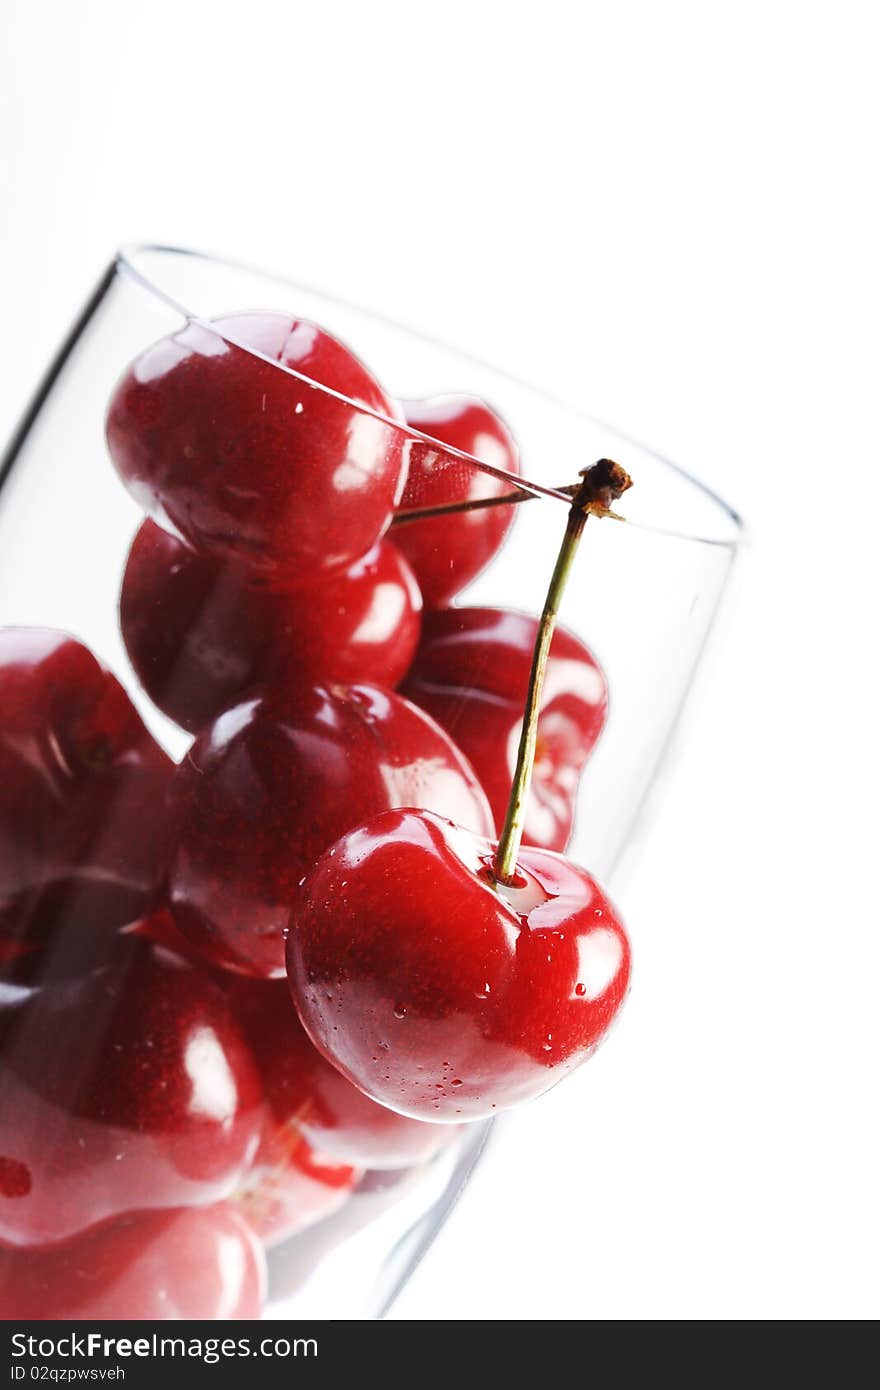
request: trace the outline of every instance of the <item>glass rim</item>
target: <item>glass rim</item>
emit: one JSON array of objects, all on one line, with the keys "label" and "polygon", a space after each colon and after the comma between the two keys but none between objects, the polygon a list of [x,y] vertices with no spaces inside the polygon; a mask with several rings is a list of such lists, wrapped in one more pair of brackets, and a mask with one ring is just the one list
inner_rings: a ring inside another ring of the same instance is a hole
[{"label": "glass rim", "polygon": [[378,311],[244,260],[165,243],[133,242],[120,245],[111,263],[111,270],[127,277],[185,320],[290,376],[341,401],[360,414],[370,416],[408,440],[508,482],[513,490],[524,491],[571,507],[571,495],[522,475],[510,473],[449,445],[399,419],[387,416],[266,355],[218,328],[215,323],[195,313],[138,264],[139,257],[152,256],[178,257],[198,261],[265,278],[291,290],[318,296],[332,304],[367,316],[394,330],[455,354],[463,360],[490,372],[559,411],[611,433],[622,443],[637,449],[696,489],[717,509],[733,532],[727,536],[709,536],[628,519],[626,527],[672,539],[736,551],[747,540],[747,528],[742,515],[713,489],[669,457],[543,387],[537,385],[457,347]]}]

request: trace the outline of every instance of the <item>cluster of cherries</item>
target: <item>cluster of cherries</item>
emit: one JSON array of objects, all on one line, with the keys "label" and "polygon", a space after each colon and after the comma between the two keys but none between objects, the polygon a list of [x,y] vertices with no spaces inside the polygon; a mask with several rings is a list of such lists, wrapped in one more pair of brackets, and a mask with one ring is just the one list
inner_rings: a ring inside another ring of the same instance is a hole
[{"label": "cluster of cherries", "polygon": [[[504,504],[518,460],[508,429],[485,404],[464,396],[398,406],[347,348],[315,325],[266,312],[189,326],[141,354],[114,389],[106,422],[111,457],[126,486],[148,514],[132,543],[119,600],[122,634],[135,673],[156,706],[195,738],[179,766],[155,742],[120,683],[79,641],[57,631],[0,630],[0,1314],[7,1317],[258,1317],[263,1297],[264,1249],[337,1209],[371,1170],[407,1170],[432,1156],[462,1124],[543,1092],[593,1050],[627,990],[630,952],[621,922],[594,879],[565,859],[579,775],[606,718],[606,681],[588,650],[568,632],[557,632],[541,694],[531,790],[499,857],[539,623],[517,612],[449,605],[500,548],[514,511]],[[459,460],[476,455],[498,474]]]}]

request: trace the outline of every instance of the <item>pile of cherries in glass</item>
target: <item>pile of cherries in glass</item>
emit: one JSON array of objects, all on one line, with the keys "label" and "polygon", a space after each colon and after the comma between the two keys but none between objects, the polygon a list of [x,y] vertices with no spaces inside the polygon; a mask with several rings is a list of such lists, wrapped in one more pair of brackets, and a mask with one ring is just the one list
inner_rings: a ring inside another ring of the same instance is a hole
[{"label": "pile of cherries in glass", "polygon": [[[126,486],[148,513],[130,550],[119,603],[122,632],[134,671],[154,704],[195,739],[179,766],[154,741],[120,683],[77,639],[51,630],[0,630],[0,1316],[11,1317],[255,1317],[262,1307],[265,1249],[340,1207],[370,1170],[408,1169],[428,1159],[466,1123],[541,1093],[586,1056],[606,1029],[627,988],[630,949],[616,912],[588,873],[565,861],[579,774],[604,725],[606,681],[588,650],[566,631],[556,633],[541,700],[534,774],[510,873],[497,861],[538,624],[520,613],[449,605],[501,546],[514,508],[462,505],[510,493],[510,479],[455,462],[456,449],[511,475],[518,459],[506,426],[484,403],[461,396],[399,407],[346,347],[312,324],[265,312],[186,328],[142,353],[117,384],[106,419],[110,455]],[[396,420],[452,448],[416,451]]]}]

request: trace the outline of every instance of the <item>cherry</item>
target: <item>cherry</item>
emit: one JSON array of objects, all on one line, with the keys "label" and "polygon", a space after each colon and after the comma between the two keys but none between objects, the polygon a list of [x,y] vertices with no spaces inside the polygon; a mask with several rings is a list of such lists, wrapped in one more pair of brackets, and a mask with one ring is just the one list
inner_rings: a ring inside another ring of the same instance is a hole
[{"label": "cherry", "polygon": [[250,980],[224,973],[220,983],[255,1057],[266,1099],[266,1117],[257,1154],[235,1194],[235,1205],[267,1246],[272,1246],[336,1211],[348,1198],[360,1175],[356,1168],[316,1149],[301,1122],[312,1106],[311,1093],[301,1060],[311,1052],[325,1068],[301,1029],[284,983]]},{"label": "cherry", "polygon": [[256,582],[247,566],[223,563],[198,554],[148,520],[137,533],[127,562],[120,603],[121,629],[131,661],[147,693],[165,714],[194,733],[250,689],[268,684],[297,686],[322,680],[341,681],[363,680],[394,686],[404,676],[413,656],[420,630],[421,596],[409,566],[393,545],[384,541],[346,568],[289,591],[275,591]]},{"label": "cherry", "polygon": [[[217,969],[211,975],[224,992],[256,1062],[265,1095],[268,1116],[261,1150],[250,1173],[263,1166],[261,1159],[273,1145],[275,1132],[281,1132],[283,1146],[291,1152],[301,1173],[325,1189],[313,1193],[309,1207],[340,1204],[347,1192],[356,1169],[369,1168],[377,1174],[410,1169],[428,1160],[455,1135],[453,1128],[414,1120],[376,1103],[345,1079],[315,1048],[298,1019],[285,980],[259,980]],[[173,950],[203,968],[203,957],[178,930],[170,914],[163,910],[131,929]],[[257,1185],[247,1177],[243,1187],[250,1193]],[[297,1177],[294,1173],[289,1181],[294,1199]],[[303,1138],[301,1147],[291,1142],[297,1133]],[[311,1186],[304,1184],[304,1196],[311,1194]]]},{"label": "cherry", "polygon": [[[268,1247],[334,1213],[346,1201],[360,1177],[359,1168],[370,1161],[403,1168],[431,1157],[452,1134],[448,1127],[429,1125],[401,1116],[373,1102],[332,1068],[313,1047],[297,1017],[285,981],[262,981],[214,970],[212,976],[223,990],[256,1060],[266,1100],[266,1118],[257,1154],[232,1199]],[[198,962],[199,956],[176,928],[170,914],[161,911],[134,929]]]},{"label": "cherry", "polygon": [[360,1175],[355,1168],[328,1161],[313,1149],[293,1122],[265,1133],[253,1165],[246,1174],[234,1197],[235,1206],[267,1248],[271,1248],[337,1211],[348,1199]]},{"label": "cherry", "polygon": [[[257,1154],[230,1199],[268,1249],[335,1214],[362,1183],[362,1169],[409,1171],[432,1157],[457,1134],[456,1127],[422,1123],[377,1104],[344,1078],[315,1048],[300,1024],[285,981],[251,979],[224,971],[211,972],[223,991],[256,1061],[266,1100],[266,1117]],[[199,957],[167,912],[160,912],[133,929],[197,962]]]},{"label": "cherry", "polygon": [[616,911],[591,876],[552,852],[526,848],[519,853],[514,886],[493,883],[494,844],[428,812],[403,809],[384,813],[337,841],[307,875],[287,944],[288,974],[300,1017],[316,1047],[349,1079],[377,1101],[421,1120],[476,1120],[542,1093],[588,1056],[604,1033],[627,991],[630,963],[628,940]]},{"label": "cherry", "polygon": [[378,686],[365,685],[313,687],[299,692],[265,692],[227,711],[199,735],[175,776],[170,799],[175,850],[170,871],[171,906],[178,927],[217,963],[257,976],[284,976],[283,941],[300,881],[319,854],[343,833],[380,810],[402,805],[429,806],[482,833],[492,833],[491,813],[474,774],[452,741],[428,716],[401,697]]},{"label": "cherry", "polygon": [[351,350],[316,325],[278,313],[235,314],[206,325],[194,322],[149,348],[134,361],[116,387],[107,412],[107,438],[111,456],[127,488],[155,520],[202,553],[243,562],[267,574],[307,576],[348,563],[369,550],[388,525],[404,480],[404,434],[369,411],[394,418],[396,407]]},{"label": "cherry", "polygon": [[[430,1159],[451,1136],[448,1128],[407,1118],[375,1102],[344,1078],[313,1046],[292,1005],[286,981],[256,981],[227,974],[226,994],[258,1064],[272,1122],[285,1133],[302,1137],[301,1168],[327,1186],[333,1185],[336,1172],[356,1179],[355,1168],[406,1169]],[[353,1166],[333,1169],[332,1164]]]},{"label": "cherry", "polygon": [[3,958],[16,957],[52,936],[59,941],[66,935],[82,949],[84,933],[130,921],[151,906],[160,890],[167,856],[164,798],[174,764],[150,736],[123,687],[81,643],[63,633],[39,629],[9,628],[0,630],[0,940]]},{"label": "cherry", "polygon": [[34,986],[7,983],[0,988],[0,1240],[32,1246],[65,1239],[98,1222],[131,1210],[210,1204],[222,1199],[238,1185],[256,1150],[265,1116],[261,1085],[252,1057],[221,988],[181,958],[141,937],[117,934],[112,958],[82,976]]},{"label": "cherry", "polygon": [[[515,762],[538,622],[525,614],[488,608],[459,608],[426,614],[422,642],[402,692],[436,719],[456,741],[470,761],[488,797],[497,825],[503,823]],[[547,665],[538,720],[536,760],[524,825],[525,843],[564,852],[571,834],[579,775],[602,730],[608,708],[605,677],[590,652],[571,633],[557,627]]]},{"label": "cherry", "polygon": [[608,1028],[627,991],[631,954],[622,921],[592,876],[554,852],[521,845],[526,802],[535,755],[542,690],[560,600],[587,517],[603,513],[631,482],[621,468],[605,459],[586,472],[575,497],[537,631],[515,771],[504,825],[497,843],[425,811],[407,808],[381,813],[336,841],[318,860],[302,883],[286,944],[287,975],[300,1017],[315,1046],[348,1078],[376,1100],[415,1118],[446,1120],[481,1118],[540,1094],[589,1056]]},{"label": "cherry", "polygon": [[0,1317],[9,1320],[64,1320],[257,1319],[261,1314],[265,1285],[265,1260],[261,1249],[245,1222],[228,1204],[213,1207],[128,1214],[94,1228],[71,1240],[38,1249],[0,1249]]},{"label": "cherry", "polygon": [[[443,606],[482,570],[499,549],[514,517],[507,505],[402,523],[394,528],[394,539],[412,565],[429,609]],[[516,444],[500,417],[483,402],[470,396],[445,396],[424,401],[403,403],[407,422],[419,431],[510,474],[520,473]],[[510,491],[511,483],[448,456],[439,463],[430,457],[412,463],[400,506],[402,517],[410,509],[422,509],[502,495]]]}]

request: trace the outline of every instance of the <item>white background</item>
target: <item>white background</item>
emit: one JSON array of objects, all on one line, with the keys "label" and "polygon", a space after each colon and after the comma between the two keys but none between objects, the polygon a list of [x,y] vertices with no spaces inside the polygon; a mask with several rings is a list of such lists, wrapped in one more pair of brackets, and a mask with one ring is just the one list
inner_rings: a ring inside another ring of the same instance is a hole
[{"label": "white background", "polygon": [[595,1060],[583,1114],[566,1109],[564,1088],[518,1116],[396,1308],[398,1318],[838,1317],[877,1315],[877,1023],[880,980],[877,793],[878,281],[876,8],[871,4],[501,3],[317,3],[209,0],[4,0],[0,62],[0,429],[5,433],[82,296],[119,240],[154,238],[238,254],[362,301],[546,383],[693,467],[744,510],[753,545],[652,830],[620,891],[637,942],[639,984],[615,1037]]}]

